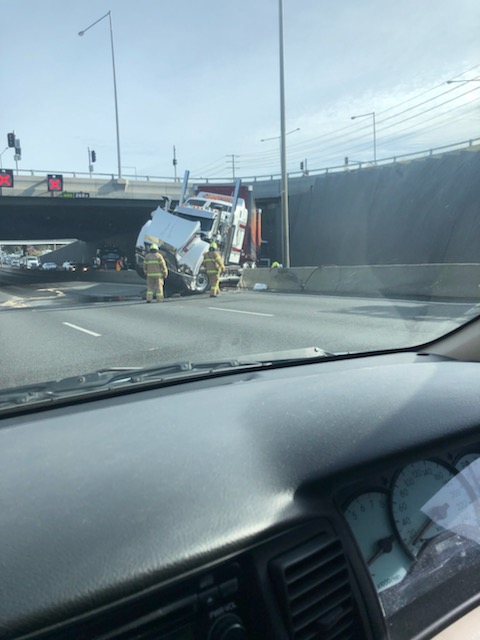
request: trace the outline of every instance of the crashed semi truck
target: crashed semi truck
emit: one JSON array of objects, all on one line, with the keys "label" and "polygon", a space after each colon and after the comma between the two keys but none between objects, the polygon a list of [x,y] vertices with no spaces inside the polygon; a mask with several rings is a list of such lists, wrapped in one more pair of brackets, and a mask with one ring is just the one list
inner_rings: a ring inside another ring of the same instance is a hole
[{"label": "crashed semi truck", "polygon": [[261,211],[255,205],[252,186],[242,185],[239,179],[235,185],[199,185],[192,196],[185,198],[188,182],[188,172],[186,172],[178,205],[171,210],[169,198],[165,199],[163,208],[159,206],[151,215],[151,219],[140,229],[135,250],[137,272],[144,278],[143,264],[145,255],[152,243],[157,244],[167,263],[169,274],[165,285],[169,293],[202,293],[208,290],[210,285],[208,276],[202,266],[204,256],[211,242],[215,241],[226,267],[221,277],[221,284],[238,282],[242,268],[255,266],[259,256],[261,241]]}]

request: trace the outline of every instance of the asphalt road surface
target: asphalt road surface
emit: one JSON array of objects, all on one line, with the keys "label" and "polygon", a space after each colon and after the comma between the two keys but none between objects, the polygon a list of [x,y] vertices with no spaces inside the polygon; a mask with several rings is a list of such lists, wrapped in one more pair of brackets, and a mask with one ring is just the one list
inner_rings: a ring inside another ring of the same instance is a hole
[{"label": "asphalt road surface", "polygon": [[264,292],[224,291],[218,299],[207,296],[173,297],[160,304],[144,304],[144,286],[72,281],[25,284],[16,280],[6,285],[0,281],[1,372],[0,384],[3,388],[66,377],[113,366],[149,366],[163,362],[215,360],[253,354],[317,346],[332,352],[353,352],[411,346],[424,343],[454,328],[480,312],[480,308],[470,304],[286,294]]}]

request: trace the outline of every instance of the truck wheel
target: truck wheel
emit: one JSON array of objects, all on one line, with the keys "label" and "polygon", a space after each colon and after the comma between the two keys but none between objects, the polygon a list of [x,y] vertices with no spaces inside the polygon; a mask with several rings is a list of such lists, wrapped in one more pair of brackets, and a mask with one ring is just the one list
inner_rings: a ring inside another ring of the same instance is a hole
[{"label": "truck wheel", "polygon": [[209,277],[205,271],[200,271],[197,276],[195,286],[194,293],[199,294],[203,293],[207,291],[210,285]]}]

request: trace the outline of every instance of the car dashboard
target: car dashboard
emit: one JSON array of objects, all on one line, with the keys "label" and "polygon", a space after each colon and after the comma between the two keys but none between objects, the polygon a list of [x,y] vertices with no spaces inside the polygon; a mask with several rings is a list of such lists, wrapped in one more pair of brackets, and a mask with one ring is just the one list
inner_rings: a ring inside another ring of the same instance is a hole
[{"label": "car dashboard", "polygon": [[210,640],[340,640],[438,638],[474,612],[480,598],[480,504],[480,437],[479,364],[410,352],[394,354],[341,358],[301,365],[236,372],[134,392],[6,415],[0,422],[0,450],[2,522],[0,637],[6,640],[34,638]]}]

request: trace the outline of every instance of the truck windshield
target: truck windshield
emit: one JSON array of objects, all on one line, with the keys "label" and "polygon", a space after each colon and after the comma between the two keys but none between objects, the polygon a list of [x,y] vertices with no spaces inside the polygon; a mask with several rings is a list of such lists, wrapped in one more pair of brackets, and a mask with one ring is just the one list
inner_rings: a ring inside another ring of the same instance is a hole
[{"label": "truck windshield", "polygon": [[212,218],[195,217],[182,213],[177,213],[178,216],[189,221],[200,222],[201,226],[201,232],[208,232],[212,230],[214,219]]},{"label": "truck windshield", "polygon": [[226,212],[230,212],[231,210],[231,206],[223,204],[213,202],[208,205],[208,209],[216,211]]},{"label": "truck windshield", "polygon": [[193,199],[189,199],[188,201],[187,199],[186,205],[189,206],[203,207],[204,206],[206,202],[205,200]]}]

